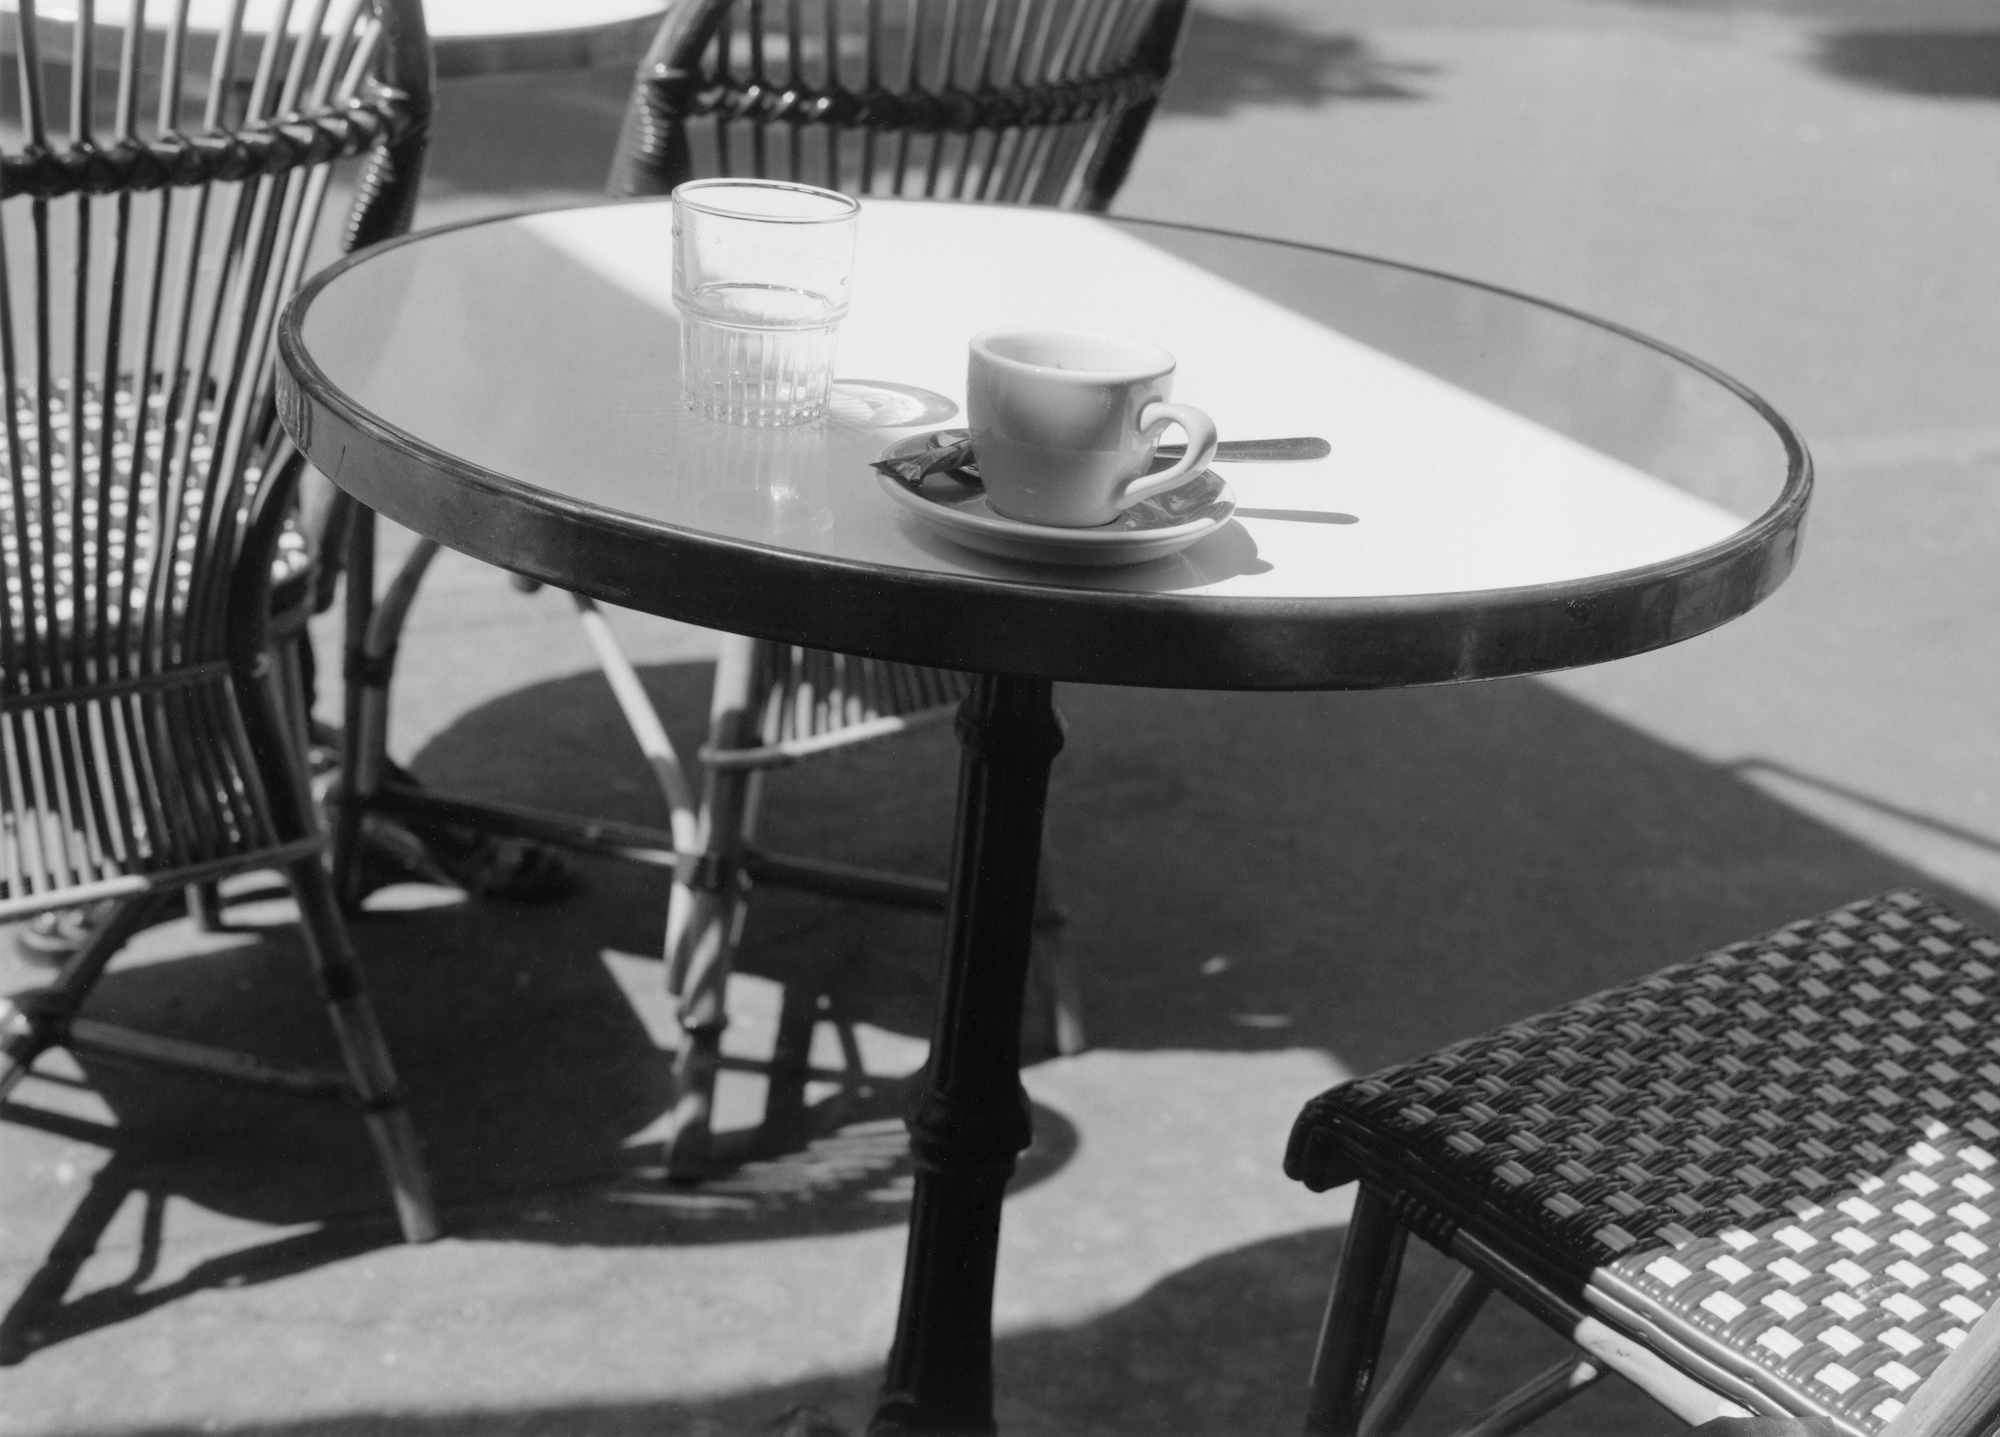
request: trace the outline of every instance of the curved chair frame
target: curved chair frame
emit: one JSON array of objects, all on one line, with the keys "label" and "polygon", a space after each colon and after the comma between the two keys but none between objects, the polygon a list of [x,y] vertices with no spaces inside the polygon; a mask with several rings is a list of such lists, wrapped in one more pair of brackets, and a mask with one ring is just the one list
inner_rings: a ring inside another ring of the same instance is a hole
[{"label": "curved chair frame", "polygon": [[[842,33],[840,0],[692,0],[670,11],[641,67],[610,180],[613,196],[663,195],[696,174],[775,174],[852,192],[1063,205],[1103,212],[1123,184],[1184,39],[1186,0],[948,0],[945,5],[859,0],[858,57],[825,39]],[[816,30],[806,17],[814,7],[823,10]]]},{"label": "curved chair frame", "polygon": [[[46,987],[0,1003],[0,1096],[52,1045],[360,1107],[412,1242],[437,1235],[436,1217],[412,1128],[321,858],[325,845],[303,776],[295,648],[310,571],[291,517],[303,463],[277,423],[272,339],[280,307],[309,271],[315,232],[335,160],[368,156],[344,239],[349,249],[407,229],[428,132],[432,69],[418,0],[299,0],[262,36],[244,34],[240,0],[217,36],[189,35],[185,0],[155,0],[165,23],[104,26],[82,0],[65,67],[41,53],[52,23],[21,0],[13,31],[25,148],[0,157],[0,370],[11,402],[0,420],[0,574],[0,919],[110,899],[118,905]],[[344,1073],[296,1067],[93,1022],[78,1011],[116,952],[179,888],[266,867],[282,870],[298,900],[307,952],[346,1060]],[[67,141],[58,145],[50,76],[68,75]],[[27,266],[9,262],[24,228],[33,249]]]}]

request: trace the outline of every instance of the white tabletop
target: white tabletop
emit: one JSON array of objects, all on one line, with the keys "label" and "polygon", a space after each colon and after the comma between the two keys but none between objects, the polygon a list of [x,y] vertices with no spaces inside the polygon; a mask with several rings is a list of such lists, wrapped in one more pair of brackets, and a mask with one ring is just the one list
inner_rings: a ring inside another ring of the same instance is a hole
[{"label": "white tabletop", "polygon": [[[670,206],[655,201],[551,212],[427,235],[347,267],[309,299],[297,336],[328,387],[415,448],[643,526],[879,573],[1032,585],[1039,589],[1275,604],[1464,594],[1594,592],[1608,576],[1690,565],[1735,545],[1803,479],[1781,426],[1728,383],[1635,338],[1516,297],[1341,255],[1048,210],[877,200],[864,206],[852,311],[840,334],[837,375],[927,389],[962,407],[968,336],[996,325],[1055,325],[1137,335],[1179,356],[1175,397],[1207,409],[1225,439],[1316,434],[1333,452],[1317,463],[1217,465],[1239,497],[1237,518],[1183,553],[1124,570],[1063,569],[980,556],[937,534],[882,493],[869,461],[912,428],[875,428],[851,405],[823,424],[775,431],[734,428],[695,417],[678,403],[678,323],[669,288]],[[1283,281],[1301,296],[1288,303],[1259,292]]]},{"label": "white tabletop", "polygon": [[[839,337],[838,375],[923,387],[963,405],[968,335],[997,325],[1055,325],[1137,335],[1178,356],[1175,396],[1209,411],[1224,438],[1323,435],[1333,453],[1316,463],[1219,465],[1245,514],[1182,556],[1110,573],[1032,568],[1047,583],[1266,596],[1400,595],[1546,584],[1658,562],[1728,538],[1749,519],[1312,321],[1095,218],[1014,209],[869,203],[862,225],[852,312]],[[390,262],[358,269],[341,281],[349,302],[374,308],[364,289],[409,285],[393,328],[357,329],[331,303],[316,309],[304,338],[326,373],[367,409],[426,443],[534,485],[557,486],[721,535],[879,565],[999,576],[1025,566],[977,555],[939,537],[881,493],[867,462],[909,429],[870,430],[838,416],[822,431],[750,432],[699,419],[678,405],[678,319],[671,300],[669,206],[637,204],[551,213],[457,231],[406,251],[416,268]],[[552,374],[540,310],[504,298],[533,290],[588,318],[591,353],[564,377]],[[1770,434],[1768,463],[1782,468],[1781,447]],[[481,355],[476,370],[444,354]]]}]

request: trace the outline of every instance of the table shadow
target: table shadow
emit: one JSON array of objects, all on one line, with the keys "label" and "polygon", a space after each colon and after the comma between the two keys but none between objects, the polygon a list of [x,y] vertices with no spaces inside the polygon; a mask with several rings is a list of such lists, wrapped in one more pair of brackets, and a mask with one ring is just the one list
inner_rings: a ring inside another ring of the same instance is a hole
[{"label": "table shadow", "polygon": [[[1368,693],[1234,694],[1058,685],[1069,736],[1054,769],[1048,838],[1057,898],[1070,915],[1062,940],[1082,967],[1093,1045],[1127,1050],[1321,1048],[1354,1070],[1380,1065],[1866,894],[1905,884],[1931,888],[1984,926],[1994,912],[1770,796],[1742,775],[1664,744],[1529,678],[1482,684]],[[415,759],[426,780],[518,801],[659,824],[664,810],[600,677],[588,673],[525,688],[462,716]],[[766,788],[762,839],[774,848],[941,876],[949,848],[958,751],[945,726],[775,773]],[[881,1029],[926,1036],[938,929],[935,919],[767,889],[756,894],[741,956],[742,971],[774,977],[835,964],[842,1001]],[[675,663],[641,673],[684,754],[698,749],[703,731],[710,666]],[[606,908],[622,890],[607,888],[573,900],[578,909]]]},{"label": "table shadow", "polygon": [[1827,74],[1878,88],[1931,97],[1967,100],[2000,100],[2000,33],[1992,30],[1853,30],[1838,31],[1820,38],[1813,56],[1815,65]]},{"label": "table shadow", "polygon": [[[961,545],[913,515],[899,513],[897,520],[905,537],[917,548],[944,563],[992,578],[1019,580],[1025,578],[1056,587],[1085,587],[1144,593],[1174,593],[1207,586],[1237,576],[1270,572],[1272,565],[1260,557],[1254,537],[1233,517],[1185,549],[1134,565],[1099,567],[1053,563],[1045,564],[990,556]],[[1305,511],[1257,511],[1251,517],[1297,518]],[[1320,522],[1353,522],[1350,516],[1331,514],[1313,516]]]}]

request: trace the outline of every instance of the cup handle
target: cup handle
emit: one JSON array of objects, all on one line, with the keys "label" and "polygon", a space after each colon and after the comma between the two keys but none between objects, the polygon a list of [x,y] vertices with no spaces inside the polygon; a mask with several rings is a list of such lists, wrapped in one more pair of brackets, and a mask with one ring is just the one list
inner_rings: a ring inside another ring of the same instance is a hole
[{"label": "cup handle", "polygon": [[1188,436],[1187,450],[1182,459],[1166,470],[1156,474],[1142,475],[1126,483],[1111,500],[1113,507],[1123,510],[1145,499],[1177,488],[1202,472],[1214,458],[1218,442],[1217,429],[1208,415],[1192,406],[1153,400],[1139,412],[1138,426],[1153,441],[1169,425],[1178,424]]}]

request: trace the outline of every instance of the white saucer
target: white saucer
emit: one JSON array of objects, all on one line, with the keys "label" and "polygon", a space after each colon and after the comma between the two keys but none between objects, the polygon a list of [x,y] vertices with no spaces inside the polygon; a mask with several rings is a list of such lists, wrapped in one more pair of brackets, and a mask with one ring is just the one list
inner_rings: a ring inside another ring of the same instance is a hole
[{"label": "white saucer", "polygon": [[[949,472],[931,474],[915,488],[888,474],[878,474],[883,491],[905,509],[949,539],[968,548],[1007,559],[1070,566],[1111,567],[1137,564],[1185,549],[1230,520],[1236,499],[1228,484],[1212,470],[1207,470],[1173,491],[1141,501],[1110,524],[1095,528],[1071,529],[1025,523],[997,514],[988,504],[982,488]],[[892,445],[882,456],[885,460],[911,456],[942,441],[948,443],[963,437],[963,430],[913,435]]]}]

